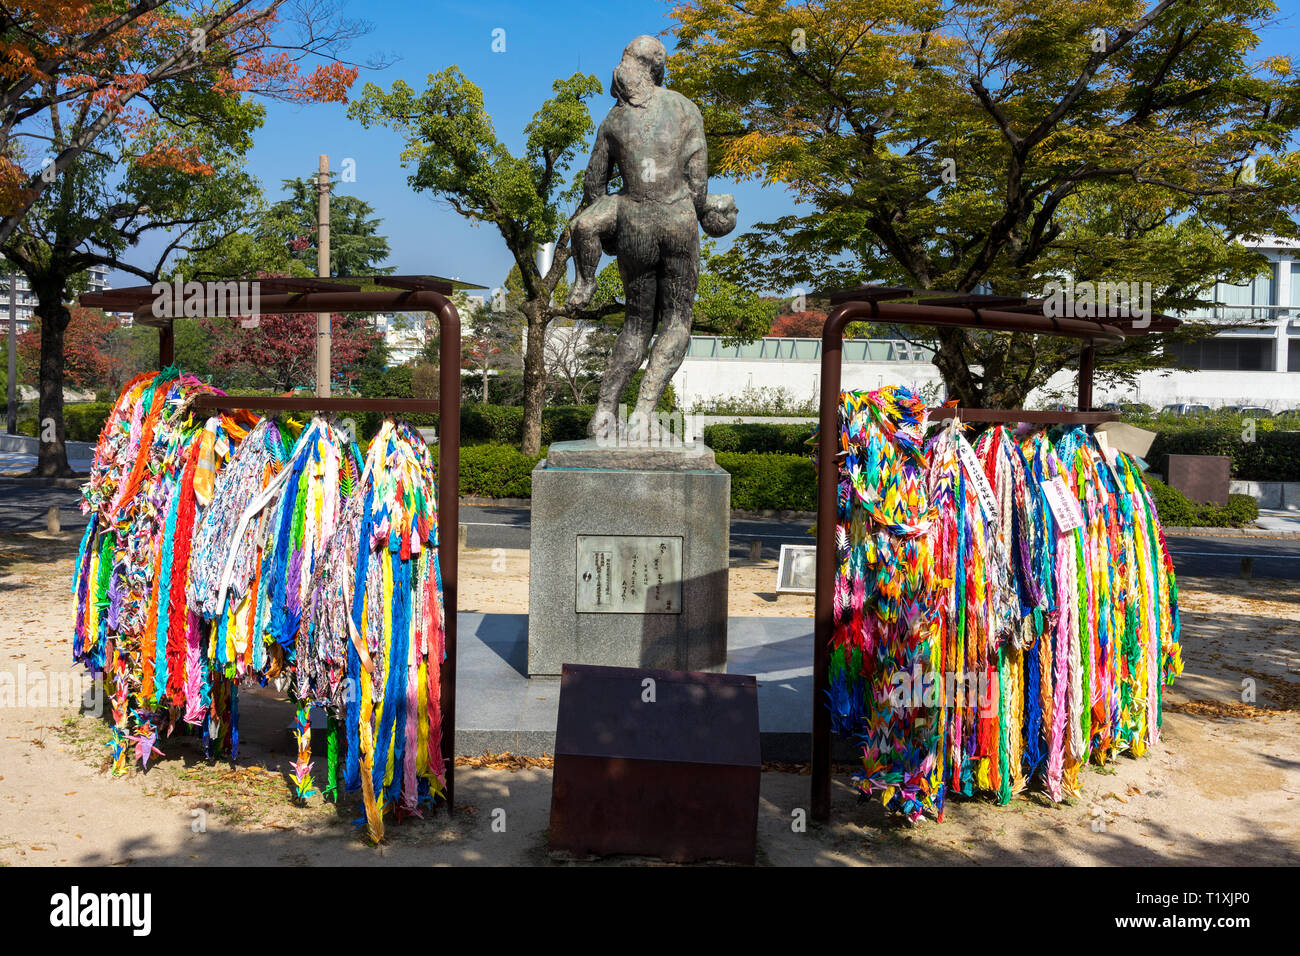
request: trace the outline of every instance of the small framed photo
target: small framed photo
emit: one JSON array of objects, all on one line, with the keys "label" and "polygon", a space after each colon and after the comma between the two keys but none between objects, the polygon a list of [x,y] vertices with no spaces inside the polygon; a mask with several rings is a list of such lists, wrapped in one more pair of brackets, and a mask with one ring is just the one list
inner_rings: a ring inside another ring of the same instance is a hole
[{"label": "small framed photo", "polygon": [[816,547],[812,545],[800,545],[782,544],[777,572],[777,593],[805,594],[810,595],[815,594],[816,578]]}]

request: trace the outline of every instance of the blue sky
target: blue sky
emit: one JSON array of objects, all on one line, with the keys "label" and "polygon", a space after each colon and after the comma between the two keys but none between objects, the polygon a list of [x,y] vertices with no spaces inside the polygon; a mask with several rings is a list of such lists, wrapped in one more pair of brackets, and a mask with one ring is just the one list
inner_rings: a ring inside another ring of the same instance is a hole
[{"label": "blue sky", "polygon": [[[597,74],[605,88],[624,45],[637,34],[661,34],[672,25],[668,0],[486,0],[470,3],[433,3],[410,0],[344,0],[345,15],[369,21],[373,29],[347,52],[350,59],[363,63],[380,54],[397,62],[383,71],[363,70],[353,94],[368,80],[386,88],[402,77],[418,91],[425,89],[427,75],[454,63],[482,90],[499,137],[515,152],[522,148],[522,129],[551,92],[551,82],[579,71]],[[411,192],[398,158],[403,142],[397,134],[383,129],[367,130],[346,118],[344,105],[298,106],[270,102],[266,124],[257,134],[249,165],[273,201],[281,197],[280,180],[315,171],[320,153],[327,153],[335,170],[347,157],[355,160],[356,182],[341,185],[341,190],[369,201],[382,221],[392,252],[389,262],[400,273],[435,273],[493,286],[501,283],[513,262],[495,228],[472,225],[429,195]],[[712,180],[711,191],[735,193],[740,212],[737,232],[795,209],[784,189]],[[1280,0],[1283,24],[1265,33],[1259,55],[1300,52],[1300,0]],[[603,95],[590,104],[597,123],[613,102]],[[505,53],[492,52],[493,30],[505,30]],[[149,262],[161,242],[141,245],[137,261]],[[120,273],[109,275],[113,285],[138,284],[138,280]]]}]

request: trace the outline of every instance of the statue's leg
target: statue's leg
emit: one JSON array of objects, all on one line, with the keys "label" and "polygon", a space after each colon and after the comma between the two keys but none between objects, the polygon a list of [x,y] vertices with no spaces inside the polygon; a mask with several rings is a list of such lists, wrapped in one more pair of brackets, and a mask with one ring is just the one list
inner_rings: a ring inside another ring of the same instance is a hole
[{"label": "statue's leg", "polygon": [[566,302],[570,307],[579,310],[586,308],[590,303],[596,287],[596,281],[602,250],[602,242],[611,239],[617,226],[618,196],[610,195],[601,198],[575,216],[571,224],[571,242],[575,267],[575,283]]},{"label": "statue's leg", "polygon": [[653,266],[631,275],[620,259],[620,271],[623,281],[625,297],[625,321],[612,349],[609,362],[600,386],[595,413],[588,429],[590,435],[600,438],[615,436],[619,401],[626,386],[645,358],[654,328],[654,313],[657,285],[657,278]]},{"label": "statue's leg", "polygon": [[688,205],[689,223],[673,223],[673,232],[663,244],[664,254],[659,271],[659,314],[656,337],[639,390],[635,413],[637,421],[653,422],[658,403],[669,382],[679,367],[689,347],[694,303],[697,289],[699,262],[698,240],[693,212]]}]

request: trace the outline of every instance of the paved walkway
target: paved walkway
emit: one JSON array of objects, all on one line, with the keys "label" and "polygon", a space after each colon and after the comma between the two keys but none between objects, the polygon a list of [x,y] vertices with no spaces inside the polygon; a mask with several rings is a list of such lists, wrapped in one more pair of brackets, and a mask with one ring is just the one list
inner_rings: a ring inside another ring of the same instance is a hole
[{"label": "paved walkway", "polygon": [[[457,694],[457,748],[460,753],[508,752],[536,756],[554,752],[560,685],[560,679],[527,677],[527,616],[523,614],[486,614],[463,612],[458,615]],[[728,622],[728,674],[751,674],[758,678],[759,727],[764,760],[806,761],[810,746],[812,699],[813,621],[799,618],[733,617]]]},{"label": "paved walkway", "polygon": [[[37,463],[37,456],[16,452],[0,451],[0,474],[30,471]],[[88,472],[91,464],[90,459],[75,459],[69,458],[69,465],[75,470],[81,472]]]},{"label": "paved walkway", "polygon": [[1261,528],[1273,531],[1300,532],[1300,511],[1261,509],[1257,524]]}]

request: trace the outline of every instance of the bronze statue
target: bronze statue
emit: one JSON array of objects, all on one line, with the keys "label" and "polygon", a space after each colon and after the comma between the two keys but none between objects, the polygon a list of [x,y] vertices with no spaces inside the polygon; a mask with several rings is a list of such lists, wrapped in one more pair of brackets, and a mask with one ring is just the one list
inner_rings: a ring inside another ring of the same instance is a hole
[{"label": "bronze statue", "polygon": [[[714,237],[728,234],[736,224],[736,208],[731,194],[707,194],[707,147],[699,108],[681,94],[663,87],[667,52],[658,38],[642,35],[628,44],[614,73],[610,89],[617,102],[599,128],[586,174],[584,205],[571,224],[576,281],[567,303],[576,310],[584,309],[593,295],[601,251],[616,256],[625,294],[625,322],[613,348],[609,365],[602,381],[589,433],[598,439],[616,437],[618,400],[629,380],[650,352],[626,438],[647,439],[657,404],[688,349],[699,265],[699,228]],[[618,194],[606,193],[615,166],[623,184]]]}]

